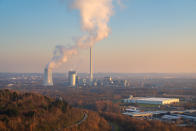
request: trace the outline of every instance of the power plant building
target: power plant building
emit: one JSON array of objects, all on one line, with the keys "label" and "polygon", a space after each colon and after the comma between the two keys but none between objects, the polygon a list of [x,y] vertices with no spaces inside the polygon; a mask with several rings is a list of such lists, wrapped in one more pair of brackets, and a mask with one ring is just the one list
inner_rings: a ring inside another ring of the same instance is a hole
[{"label": "power plant building", "polygon": [[76,85],[76,80],[77,74],[76,76],[76,71],[69,71],[68,75],[69,85],[70,86],[75,87]]},{"label": "power plant building", "polygon": [[53,86],[52,74],[52,70],[48,68],[45,68],[44,71],[44,81],[43,82],[44,86]]}]

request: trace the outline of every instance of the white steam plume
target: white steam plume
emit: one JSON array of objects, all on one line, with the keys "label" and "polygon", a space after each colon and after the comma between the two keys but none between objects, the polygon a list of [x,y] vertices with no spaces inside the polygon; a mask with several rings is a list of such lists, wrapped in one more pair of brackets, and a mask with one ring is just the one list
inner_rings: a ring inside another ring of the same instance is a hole
[{"label": "white steam plume", "polygon": [[87,48],[91,47],[97,42],[107,37],[108,37],[110,30],[108,26],[108,22],[110,17],[112,14],[112,0],[73,0],[72,3],[72,8],[75,9],[79,10],[81,18],[81,25],[82,29],[85,33],[83,36],[78,39],[77,39],[76,43],[73,47],[69,48],[67,48],[63,46],[56,46],[54,53],[54,55],[50,62],[48,63],[47,68],[53,68],[57,67],[68,60],[69,57],[75,54],[77,54],[79,48]]},{"label": "white steam plume", "polygon": [[49,63],[47,64],[46,68],[48,68],[52,69],[59,66],[63,63],[67,62],[69,57],[73,56],[71,55],[76,55],[77,53],[77,51],[75,47],[65,47],[61,45],[57,45],[55,48],[53,55],[53,57]]},{"label": "white steam plume", "polygon": [[97,42],[107,37],[109,33],[109,28],[107,24],[108,24],[109,19],[112,14],[112,0],[75,0],[73,4],[73,8],[76,9],[78,9],[80,12],[82,29],[86,32],[88,33],[79,39],[77,44],[78,44],[79,47],[91,47]]}]

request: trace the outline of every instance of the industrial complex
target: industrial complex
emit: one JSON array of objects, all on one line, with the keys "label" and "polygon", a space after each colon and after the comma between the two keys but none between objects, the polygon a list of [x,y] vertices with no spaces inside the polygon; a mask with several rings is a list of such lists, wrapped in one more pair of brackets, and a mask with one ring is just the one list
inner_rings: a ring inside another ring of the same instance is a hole
[{"label": "industrial complex", "polygon": [[[111,87],[109,86],[116,87],[127,87],[129,84],[127,80],[113,80],[111,76],[104,77],[104,79],[98,80],[93,77],[93,64],[92,48],[90,48],[90,69],[89,76],[86,78],[82,78],[80,79],[76,71],[72,70],[68,72],[68,81],[66,82],[65,83],[66,86],[80,88],[80,87],[91,86],[95,86],[93,87],[100,86],[104,86]],[[46,86],[53,86],[52,71],[51,69],[46,67],[44,70],[44,76],[43,85]]]}]

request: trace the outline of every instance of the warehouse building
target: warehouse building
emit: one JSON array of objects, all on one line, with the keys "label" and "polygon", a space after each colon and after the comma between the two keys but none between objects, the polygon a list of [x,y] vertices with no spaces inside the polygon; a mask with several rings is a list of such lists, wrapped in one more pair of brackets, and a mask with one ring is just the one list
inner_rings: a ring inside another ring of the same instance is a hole
[{"label": "warehouse building", "polygon": [[131,96],[127,99],[122,100],[125,102],[123,103],[134,103],[149,104],[154,104],[163,105],[168,104],[177,103],[179,102],[179,98],[164,98],[150,97],[151,98],[144,97],[135,97]]}]

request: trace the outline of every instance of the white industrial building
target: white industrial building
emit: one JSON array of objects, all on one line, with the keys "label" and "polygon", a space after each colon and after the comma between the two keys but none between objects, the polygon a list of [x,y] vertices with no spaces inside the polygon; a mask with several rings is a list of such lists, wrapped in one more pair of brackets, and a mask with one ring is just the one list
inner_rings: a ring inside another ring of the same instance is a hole
[{"label": "white industrial building", "polygon": [[76,76],[76,71],[69,71],[68,76],[69,82],[69,86],[75,87],[76,85],[76,78],[77,74]]},{"label": "white industrial building", "polygon": [[123,103],[134,103],[149,104],[154,104],[163,105],[167,104],[178,103],[179,101],[179,99],[177,98],[164,98],[150,97],[151,98],[143,97],[134,97],[130,96],[130,98],[122,100],[125,102]]},{"label": "white industrial building", "polygon": [[149,117],[153,115],[151,112],[131,112],[133,113],[127,112],[126,112],[122,113],[122,114],[134,117]]}]

